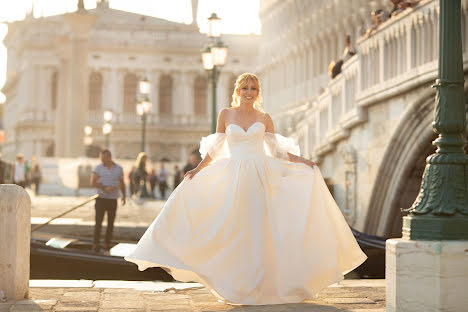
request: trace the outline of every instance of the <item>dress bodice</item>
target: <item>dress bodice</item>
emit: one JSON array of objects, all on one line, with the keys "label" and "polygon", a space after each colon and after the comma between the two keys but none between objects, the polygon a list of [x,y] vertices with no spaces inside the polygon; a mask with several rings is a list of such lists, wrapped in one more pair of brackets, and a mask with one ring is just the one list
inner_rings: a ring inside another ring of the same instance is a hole
[{"label": "dress bodice", "polygon": [[226,129],[226,133],[228,146],[231,154],[231,158],[236,159],[249,159],[261,157],[265,156],[264,143],[265,125],[261,122],[255,122],[246,130],[245,130],[236,124],[230,124]]}]

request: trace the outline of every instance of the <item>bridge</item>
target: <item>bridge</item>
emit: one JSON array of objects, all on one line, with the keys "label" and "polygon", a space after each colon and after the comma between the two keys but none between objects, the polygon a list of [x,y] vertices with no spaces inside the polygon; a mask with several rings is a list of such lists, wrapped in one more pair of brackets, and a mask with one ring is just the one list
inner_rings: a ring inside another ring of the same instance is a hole
[{"label": "bridge", "polygon": [[[378,28],[377,32],[367,38],[362,38],[356,43],[357,54],[344,63],[341,74],[333,79],[317,75],[308,80],[300,81],[293,87],[271,95],[265,101],[272,100],[277,96],[287,109],[272,111],[278,128],[297,139],[305,156],[316,160],[337,202],[351,226],[366,233],[389,237],[401,237],[402,215],[400,208],[409,208],[418,194],[426,157],[435,151],[432,141],[437,137],[431,126],[434,114],[435,92],[431,87],[437,77],[438,67],[438,41],[439,1],[422,1],[420,5],[388,20]],[[464,69],[466,74],[468,70],[468,1],[463,1],[462,30]],[[322,90],[317,87],[325,78],[328,82]]]}]

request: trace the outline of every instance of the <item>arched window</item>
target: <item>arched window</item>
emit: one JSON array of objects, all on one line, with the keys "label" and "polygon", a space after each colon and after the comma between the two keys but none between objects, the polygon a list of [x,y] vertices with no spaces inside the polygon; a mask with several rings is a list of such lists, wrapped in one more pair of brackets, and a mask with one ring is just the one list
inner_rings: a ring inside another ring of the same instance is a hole
[{"label": "arched window", "polygon": [[51,85],[51,108],[52,110],[56,110],[57,106],[57,100],[58,82],[58,72],[56,71],[52,74]]},{"label": "arched window", "polygon": [[124,78],[124,97],[123,112],[126,113],[134,113],[136,110],[136,102],[137,80],[137,76],[133,73],[127,73]]},{"label": "arched window", "polygon": [[229,78],[228,82],[227,99],[226,107],[230,107],[231,105],[233,92],[234,92],[236,80],[236,76],[234,75],[233,75]]},{"label": "arched window", "polygon": [[173,81],[171,76],[167,74],[161,76],[159,86],[159,113],[162,114],[170,114],[172,111],[172,89]]},{"label": "arched window", "polygon": [[202,115],[206,114],[207,92],[207,79],[203,76],[198,76],[194,81],[194,113],[197,115]]},{"label": "arched window", "polygon": [[101,109],[102,105],[102,91],[103,79],[101,74],[97,72],[93,72],[90,74],[89,85],[89,110],[92,111],[98,111]]}]

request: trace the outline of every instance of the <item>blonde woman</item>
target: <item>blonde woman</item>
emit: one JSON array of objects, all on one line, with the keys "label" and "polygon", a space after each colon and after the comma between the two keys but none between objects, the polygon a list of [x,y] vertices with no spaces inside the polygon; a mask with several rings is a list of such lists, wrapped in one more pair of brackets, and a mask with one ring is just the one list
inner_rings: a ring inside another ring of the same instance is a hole
[{"label": "blonde woman", "polygon": [[319,290],[342,279],[344,274],[360,265],[367,258],[360,249],[340,211],[329,192],[318,168],[314,163],[299,156],[299,149],[292,140],[274,133],[274,125],[270,116],[261,107],[261,87],[258,79],[254,74],[246,73],[239,76],[236,82],[231,108],[223,109],[218,116],[217,133],[202,139],[200,149],[203,159],[196,168],[186,173],[185,178],[170,196],[162,211],[140,240],[135,250],[126,260],[136,263],[140,270],[156,266],[162,267],[178,281],[196,281],[204,284],[218,299],[230,304],[258,305],[300,302],[314,297]]}]

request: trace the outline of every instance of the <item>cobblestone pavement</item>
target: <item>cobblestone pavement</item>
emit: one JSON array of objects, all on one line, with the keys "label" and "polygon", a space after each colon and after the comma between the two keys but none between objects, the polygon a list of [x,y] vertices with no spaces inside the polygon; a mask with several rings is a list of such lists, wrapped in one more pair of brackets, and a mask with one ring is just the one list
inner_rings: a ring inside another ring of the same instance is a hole
[{"label": "cobblestone pavement", "polygon": [[324,312],[347,311],[354,312],[385,312],[385,287],[384,280],[345,280],[329,287],[320,292],[317,299],[298,304],[291,304],[256,306],[232,306],[219,302],[203,285],[192,283],[133,282],[119,281],[51,281],[31,280],[30,298],[14,302],[12,301],[0,302],[0,312],[9,311],[75,311],[88,312],[92,311],[107,312],[141,312],[160,311],[175,312],[198,311],[232,311],[237,312],[246,311],[251,312],[256,311],[269,312],[292,311],[301,312],[305,311]]}]

